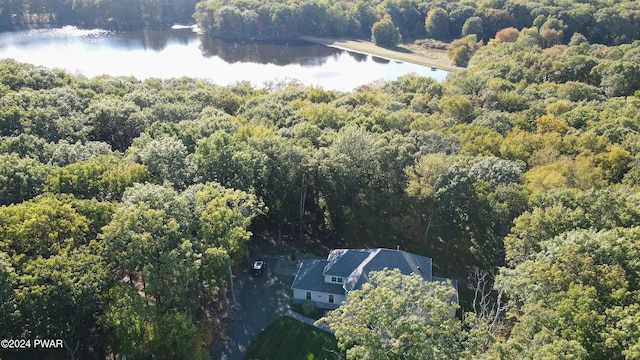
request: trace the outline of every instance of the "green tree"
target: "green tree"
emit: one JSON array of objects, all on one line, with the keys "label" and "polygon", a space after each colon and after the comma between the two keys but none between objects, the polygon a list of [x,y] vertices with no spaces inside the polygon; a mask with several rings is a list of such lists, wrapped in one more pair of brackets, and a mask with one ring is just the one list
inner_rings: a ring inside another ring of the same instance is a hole
[{"label": "green tree", "polygon": [[371,38],[372,42],[379,46],[386,47],[393,47],[397,45],[400,41],[402,37],[398,29],[393,22],[390,17],[386,17],[381,20],[373,24],[371,31]]},{"label": "green tree", "polygon": [[591,28],[588,36],[593,39],[594,42],[612,45],[624,43],[630,41],[629,32],[633,31],[637,28],[629,22],[631,20],[626,17],[628,13],[623,7],[602,7],[600,8],[594,9],[593,19],[595,23]]},{"label": "green tree", "polygon": [[474,263],[484,267],[502,263],[502,247],[501,240],[494,235],[490,226],[486,226],[481,219],[486,215],[486,209],[480,201],[478,192],[475,186],[474,181],[466,167],[455,162],[434,184],[441,220],[450,230],[444,237],[446,241],[446,256],[449,256],[452,244],[459,248],[468,249],[473,257]]},{"label": "green tree", "polygon": [[423,243],[427,245],[427,249],[430,249],[429,233],[435,213],[440,209],[437,203],[436,190],[435,186],[436,182],[449,168],[452,165],[453,159],[442,153],[424,155],[417,161],[415,165],[405,168],[405,173],[407,177],[407,185],[405,191],[412,201],[410,203],[410,209],[418,215],[421,224],[423,224],[424,232]]},{"label": "green tree", "polygon": [[213,34],[215,30],[215,3],[212,1],[201,1],[196,4],[195,11],[193,17],[196,21],[200,29],[206,34]]},{"label": "green tree", "polygon": [[134,144],[130,147],[136,160],[143,164],[150,173],[150,177],[158,183],[169,182],[178,189],[182,189],[194,182],[194,171],[187,148],[181,140],[169,136],[153,139],[144,134],[139,138],[134,140]]},{"label": "green tree", "polygon": [[501,184],[520,183],[522,179],[522,176],[525,164],[521,162],[516,162],[495,157],[487,157],[476,163],[470,168],[470,174],[477,179],[484,181],[494,186]]},{"label": "green tree", "polygon": [[637,325],[640,321],[640,306],[637,304],[630,304],[632,305],[616,307],[607,310],[607,314],[610,319],[607,330],[608,337],[607,341],[615,347],[620,350],[620,354],[627,358],[633,358],[640,355],[640,345],[637,340],[640,339],[640,330]]},{"label": "green tree", "polygon": [[484,35],[484,31],[483,22],[481,18],[476,16],[474,16],[467,19],[464,23],[462,30],[462,34],[461,32],[462,37],[466,37],[467,35],[476,34],[477,38],[482,39]]},{"label": "green tree", "polygon": [[267,121],[279,127],[285,125],[295,113],[291,107],[269,98],[263,98],[257,98],[247,102],[237,110],[239,114],[251,120],[255,123],[260,124]]},{"label": "green tree", "polygon": [[[498,7],[494,7],[490,4],[483,6],[479,6],[476,11],[476,15],[483,19],[483,23],[485,31],[485,35],[490,38],[500,30],[512,26],[514,20],[511,14],[510,9]],[[522,21],[522,19],[518,19],[518,21]]]},{"label": "green tree", "polygon": [[158,264],[160,256],[174,256],[169,254],[172,250],[181,251],[181,246],[190,246],[184,241],[193,241],[192,237],[196,227],[193,218],[193,198],[188,194],[180,194],[172,188],[160,185],[148,184],[136,184],[125,192],[121,205],[115,212],[109,224],[103,229],[102,236],[106,241],[106,253],[109,260],[119,272],[143,273],[146,277],[151,269],[162,270]]},{"label": "green tree", "polygon": [[369,33],[372,26],[376,21],[376,17],[375,10],[371,7],[369,2],[362,0],[356,0],[354,5],[352,9],[354,19],[359,26],[359,30],[360,34],[365,36]]},{"label": "green tree", "polygon": [[186,308],[193,312],[205,303],[224,274],[230,258],[238,259],[242,257],[251,234],[247,229],[254,217],[260,213],[262,205],[255,197],[239,190],[225,189],[217,183],[196,185],[179,194],[172,188],[150,184],[134,186],[125,193],[122,206],[116,210],[111,221],[103,230],[101,238],[105,244],[105,256],[114,270],[115,280],[120,281],[128,278],[130,283],[141,287],[146,297],[164,311],[173,307]]},{"label": "green tree", "polygon": [[[112,221],[104,228],[101,239],[105,244],[105,256],[114,272],[116,282],[128,278],[133,285],[134,280],[138,281],[144,294],[149,300],[153,298],[159,307],[189,304],[187,295],[193,283],[197,280],[186,263],[189,259],[180,258],[179,254],[183,254],[189,247],[188,241],[191,240],[180,231],[179,221],[162,210],[149,208],[142,203],[125,206],[115,211]],[[163,276],[168,273],[172,274],[169,278]],[[167,271],[169,267],[173,271]]]},{"label": "green tree", "polygon": [[34,159],[28,157],[22,158],[15,154],[4,155],[0,154],[0,205],[5,205],[17,203],[27,200],[34,197],[42,192],[45,179],[49,171],[49,167]]},{"label": "green tree", "polygon": [[456,38],[460,37],[463,32],[464,25],[468,19],[474,17],[475,8],[469,5],[464,5],[460,6],[457,6],[449,11],[450,25],[450,31],[452,38]]},{"label": "green tree", "polygon": [[[6,330],[14,338],[35,339],[45,334],[57,339],[62,339],[66,355],[71,358],[92,357],[101,356],[104,348],[104,332],[96,323],[96,317],[103,309],[102,297],[108,286],[108,272],[103,260],[97,249],[89,246],[84,246],[62,252],[47,258],[40,257],[24,262],[15,289],[16,312],[20,315],[13,319],[13,328]],[[51,350],[33,348],[19,353],[20,358],[43,358],[51,356]]]},{"label": "green tree", "polygon": [[41,257],[46,258],[64,251],[69,251],[81,245],[87,244],[91,239],[86,238],[89,230],[89,222],[87,218],[78,213],[71,204],[49,196],[41,196],[34,199],[18,204],[0,207],[0,248],[11,256],[24,257],[31,259]]},{"label": "green tree", "polygon": [[319,1],[305,1],[300,4],[300,16],[303,21],[300,21],[300,28],[302,33],[306,35],[321,34],[325,31],[327,13],[328,9],[327,4]]},{"label": "green tree", "polygon": [[15,325],[15,318],[19,315],[16,311],[15,289],[17,284],[18,278],[14,268],[11,264],[9,256],[6,252],[0,250],[0,325],[0,335],[4,338],[11,338],[13,329]]},{"label": "green tree", "polygon": [[600,85],[604,90],[605,94],[610,97],[625,96],[631,95],[635,91],[640,88],[640,66],[634,62],[622,60],[616,60],[618,61],[604,62],[600,63],[593,71],[597,74],[599,74],[601,79]]},{"label": "green tree", "polygon": [[282,241],[282,229],[286,221],[292,224],[297,220],[302,228],[305,209],[305,205],[311,174],[310,154],[311,150],[304,149],[291,141],[278,137],[264,137],[254,140],[254,146],[267,155],[269,159],[268,167],[271,169],[264,188],[261,192],[264,197],[265,204],[269,207],[269,217],[275,218],[278,231],[278,241]]},{"label": "green tree", "polygon": [[459,153],[473,155],[497,155],[499,152],[498,144],[502,141],[502,136],[492,129],[474,123],[472,124],[459,124],[452,127],[446,131],[447,135],[454,141],[458,143],[459,149]]},{"label": "green tree", "polygon": [[243,29],[244,27],[242,14],[239,9],[234,6],[224,6],[217,11],[216,24],[217,31],[214,33],[218,36],[225,38],[244,38],[252,34],[244,34]]},{"label": "green tree", "polygon": [[25,134],[18,135],[20,136],[4,137],[0,138],[0,154],[6,154],[8,155],[12,153],[22,158],[28,157],[32,159],[35,159],[43,163],[47,163],[50,156],[50,152],[48,148],[47,143],[45,140],[33,135]]},{"label": "green tree", "polygon": [[297,114],[303,116],[309,120],[308,122],[295,124],[301,128],[309,127],[315,125],[322,129],[331,128],[337,130],[344,125],[344,120],[348,117],[348,113],[343,109],[337,108],[331,104],[323,103],[313,103],[304,106],[297,111]]},{"label": "green tree", "polygon": [[557,189],[540,194],[532,198],[532,209],[523,213],[516,221],[511,233],[505,240],[505,246],[510,259],[515,260],[515,264],[535,255],[540,249],[540,244],[544,241],[571,230],[578,229],[612,229],[618,227],[632,227],[640,217],[637,207],[638,198],[632,189],[623,187],[618,189],[594,189],[586,191],[581,191],[573,189]]},{"label": "green tree", "polygon": [[478,42],[476,34],[470,34],[463,38],[454,40],[448,47],[448,56],[456,66],[466,67],[468,64],[471,58],[475,53],[482,45],[482,41]]},{"label": "green tree", "polygon": [[253,149],[247,143],[219,130],[207,138],[198,141],[193,160],[201,180],[208,181],[215,181],[228,187],[245,190],[261,188],[268,171],[266,167],[267,159],[265,155]]},{"label": "green tree", "polygon": [[14,136],[19,134],[24,131],[23,125],[21,121],[25,116],[25,111],[18,106],[12,104],[0,107],[0,135],[5,136]]},{"label": "green tree", "polygon": [[[23,203],[0,207],[0,274],[4,285],[0,290],[3,303],[3,320],[0,326],[0,333],[9,338],[33,339],[45,334],[64,340],[64,352],[71,358],[101,356],[104,346],[102,329],[95,323],[95,317],[102,309],[102,296],[108,285],[108,272],[102,257],[100,244],[93,241],[99,229],[104,223],[104,217],[109,217],[110,211],[91,201],[78,200],[71,197],[55,197],[43,195]],[[0,353],[14,359],[43,358],[52,355],[44,349],[31,349],[17,353]]]},{"label": "green tree", "polygon": [[438,7],[430,9],[427,15],[425,22],[425,29],[427,37],[439,40],[448,41],[450,37],[449,26],[449,17],[446,11],[441,8]]},{"label": "green tree", "polygon": [[102,155],[110,155],[113,153],[109,144],[102,142],[88,141],[84,143],[77,141],[76,143],[72,143],[62,140],[56,143],[49,143],[46,147],[46,153],[50,153],[50,157],[47,161],[55,165],[63,167],[79,161],[89,160],[90,159]]},{"label": "green tree", "polygon": [[113,330],[113,350],[117,353],[131,359],[145,359],[151,357],[158,357],[178,359],[208,359],[208,353],[202,348],[196,327],[191,320],[190,315],[182,311],[177,311],[166,313],[161,311],[149,303],[136,292],[134,288],[122,285],[118,285],[109,291],[110,302],[104,313],[100,318],[101,323]]},{"label": "green tree", "polygon": [[318,321],[328,324],[335,333],[340,348],[346,351],[347,359],[457,359],[464,353],[465,335],[460,321],[451,315],[458,305],[452,301],[456,295],[455,289],[449,284],[426,282],[418,274],[402,275],[398,269],[368,273],[369,281],[360,289],[349,292],[348,301]]},{"label": "green tree", "polygon": [[380,15],[389,15],[400,29],[401,34],[408,37],[415,38],[423,35],[424,12],[421,8],[420,3],[412,0],[386,0],[388,1],[383,1],[377,6],[374,5],[376,12]]},{"label": "green tree", "polygon": [[562,43],[564,40],[564,32],[567,28],[563,21],[556,19],[550,16],[539,29],[540,35],[544,39],[547,46],[548,47]]},{"label": "green tree", "polygon": [[47,192],[72,194],[76,197],[86,199],[97,198],[103,200],[116,200],[120,199],[126,188],[137,182],[143,182],[150,176],[144,166],[128,161],[117,155],[107,156],[103,155],[87,160],[77,162],[54,170],[49,174],[45,187]]},{"label": "green tree", "polygon": [[619,183],[627,172],[631,163],[633,160],[633,156],[625,149],[617,144],[613,144],[608,147],[607,151],[597,155],[596,158],[596,162],[604,171],[610,183]]},{"label": "green tree", "polygon": [[467,123],[472,121],[474,116],[474,110],[473,103],[468,99],[470,98],[460,95],[454,95],[452,96],[444,96],[438,103],[440,110],[445,117],[450,118],[457,123]]},{"label": "green tree", "polygon": [[253,219],[262,213],[264,205],[256,196],[239,190],[228,189],[216,183],[209,183],[195,187],[195,211],[199,223],[198,236],[203,239],[208,246],[223,248],[233,260],[238,260],[245,254],[247,243],[252,233],[247,230]]},{"label": "green tree", "polygon": [[505,289],[512,302],[516,323],[508,340],[502,346],[513,354],[524,354],[530,356],[547,352],[561,343],[568,343],[586,358],[603,358],[616,357],[623,353],[632,354],[637,342],[620,336],[621,316],[632,322],[635,317],[635,297],[640,286],[638,279],[638,265],[634,259],[638,252],[638,227],[598,231],[593,229],[570,231],[542,242],[538,255],[511,268],[501,268],[498,281]]},{"label": "green tree", "polygon": [[320,153],[321,158],[318,165],[318,171],[322,174],[319,183],[320,196],[324,198],[325,214],[325,221],[332,227],[345,225],[345,212],[347,208],[352,211],[360,205],[358,201],[361,195],[368,190],[379,189],[382,180],[381,167],[381,149],[384,142],[373,134],[354,125],[343,127],[332,143],[326,150],[326,152]]},{"label": "green tree", "polygon": [[122,99],[112,96],[103,96],[94,99],[89,107],[85,110],[91,128],[90,139],[109,143],[113,149],[122,151],[126,150],[133,140],[136,137],[143,131],[146,126],[146,121],[139,116],[135,115],[141,110],[135,103],[121,100]]}]

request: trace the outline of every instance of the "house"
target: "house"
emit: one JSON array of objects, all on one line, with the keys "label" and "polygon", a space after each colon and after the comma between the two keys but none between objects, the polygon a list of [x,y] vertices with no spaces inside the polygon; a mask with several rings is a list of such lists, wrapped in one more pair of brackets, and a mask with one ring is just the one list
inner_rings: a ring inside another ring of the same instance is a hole
[{"label": "house", "polygon": [[[330,309],[339,307],[347,298],[347,294],[353,290],[360,289],[364,283],[368,282],[368,274],[373,271],[379,271],[385,269],[399,269],[402,274],[408,275],[413,273],[421,276],[426,281],[436,281],[447,282],[447,279],[432,277],[432,259],[403,251],[379,248],[377,249],[336,249],[331,251],[326,260],[304,260],[300,266],[292,285],[294,303],[300,303],[311,299],[317,307]],[[453,286],[457,288],[456,283],[452,282]]]}]

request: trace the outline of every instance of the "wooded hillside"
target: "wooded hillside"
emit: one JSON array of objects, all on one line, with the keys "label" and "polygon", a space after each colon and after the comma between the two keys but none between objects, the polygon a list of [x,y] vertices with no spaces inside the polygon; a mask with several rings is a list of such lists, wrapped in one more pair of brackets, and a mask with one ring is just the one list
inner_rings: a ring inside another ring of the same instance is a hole
[{"label": "wooded hillside", "polygon": [[73,25],[85,27],[98,27],[112,29],[139,29],[143,27],[163,27],[170,26],[175,23],[189,23],[193,21],[192,17],[197,0],[7,0],[0,2],[0,29],[9,29],[22,26]]},{"label": "wooded hillside", "polygon": [[551,44],[566,44],[574,33],[582,33],[590,42],[610,45],[628,43],[638,39],[640,27],[640,5],[635,1],[626,0],[611,2],[597,0],[584,2],[566,1],[549,2],[512,0],[498,1],[454,1],[390,0],[360,1],[312,0],[293,1],[289,0],[255,1],[246,0],[206,0],[198,3],[194,17],[203,31],[210,35],[226,38],[285,39],[298,37],[302,35],[317,36],[341,36],[370,38],[374,24],[388,17],[406,40],[428,38],[449,41],[473,34],[485,42],[494,37],[498,31],[511,27],[518,29],[537,27],[545,40]]}]

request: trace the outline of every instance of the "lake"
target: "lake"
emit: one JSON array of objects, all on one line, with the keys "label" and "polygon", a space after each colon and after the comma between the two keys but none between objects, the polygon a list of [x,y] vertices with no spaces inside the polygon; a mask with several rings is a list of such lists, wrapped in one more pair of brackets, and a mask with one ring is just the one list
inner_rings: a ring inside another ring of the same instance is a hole
[{"label": "lake", "polygon": [[97,29],[83,29],[68,26],[60,28],[14,31],[0,33],[0,59],[11,58],[21,62],[61,69],[91,77],[105,74],[113,76],[133,76],[139,79],[181,77],[185,76],[206,79],[223,86],[240,81],[250,81],[255,87],[262,87],[266,82],[295,79],[304,84],[321,86],[327,89],[350,91],[357,87],[380,79],[391,80],[408,73],[429,76],[441,81],[447,76],[447,72],[413,64],[395,61],[305,42],[292,42],[279,44],[259,42],[233,42],[210,38],[196,33],[190,27],[176,27],[165,30],[145,30],[125,32],[115,32]]}]

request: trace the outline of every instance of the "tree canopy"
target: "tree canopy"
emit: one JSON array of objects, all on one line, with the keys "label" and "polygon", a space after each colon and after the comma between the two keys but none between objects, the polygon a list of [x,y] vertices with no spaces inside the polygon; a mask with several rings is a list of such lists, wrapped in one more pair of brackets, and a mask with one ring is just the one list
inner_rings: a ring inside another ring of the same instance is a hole
[{"label": "tree canopy", "polygon": [[498,38],[497,33],[506,28],[522,29],[535,27],[541,40],[550,46],[557,44],[567,44],[574,34],[580,34],[591,42],[612,45],[628,43],[638,39],[638,13],[640,9],[637,3],[629,0],[610,3],[603,1],[593,1],[587,4],[571,1],[563,1],[552,5],[539,1],[518,1],[484,2],[452,1],[448,2],[408,0],[342,1],[333,0],[327,1],[310,0],[298,1],[285,1],[275,0],[266,2],[206,0],[196,4],[195,20],[205,33],[215,36],[238,39],[271,39],[295,38],[301,35],[333,37],[338,36],[353,36],[368,38],[374,25],[387,16],[394,24],[403,38],[411,39],[432,38],[445,41],[461,38],[472,34],[477,36],[478,41]]},{"label": "tree canopy", "polygon": [[452,284],[433,282],[425,282],[419,274],[403,275],[398,269],[392,270],[387,269],[379,272],[370,272],[368,281],[360,289],[349,292],[347,302],[318,321],[329,325],[335,332],[339,347],[346,352],[347,359],[457,359],[474,352],[475,349],[466,349],[468,332],[463,329],[463,324],[454,316],[457,306],[455,301],[457,296],[456,290]]},{"label": "tree canopy", "polygon": [[[572,355],[588,358],[635,358],[638,354],[638,243],[640,166],[638,41],[633,41],[635,3],[617,2],[601,10],[601,4],[517,4],[508,2],[491,4],[452,3],[438,5],[448,17],[451,39],[463,30],[470,33],[453,47],[469,66],[441,82],[409,74],[392,81],[376,81],[346,93],[286,82],[258,89],[244,82],[222,87],[199,79],[138,79],[106,76],[90,78],[8,60],[0,62],[0,333],[7,339],[47,332],[63,338],[69,357],[91,358],[121,355],[143,358],[161,354],[198,358],[214,337],[211,324],[217,317],[228,266],[241,266],[255,234],[277,236],[270,245],[312,251],[332,247],[396,247],[433,258],[435,272],[461,279],[473,268],[495,275],[495,285],[474,285],[484,302],[475,308],[463,288],[459,295],[465,313],[459,318],[416,318],[443,336],[427,338],[407,325],[405,314],[393,307],[382,314],[382,304],[402,300],[418,311],[427,311],[420,298],[413,300],[380,276],[349,304],[365,301],[364,295],[379,294],[368,310],[396,328],[374,328],[395,340],[383,344],[384,336],[373,336],[372,322],[333,322],[334,326],[357,326],[357,333],[337,332],[354,357],[377,357],[384,347],[393,351],[420,349],[429,354],[452,341],[452,356],[527,358]],[[214,0],[199,4],[199,22],[213,21],[209,29],[215,36],[217,15],[247,35],[244,19],[251,19],[275,36],[320,26],[328,33],[351,26],[365,33],[388,13],[401,35],[424,33],[428,7],[410,1],[305,3],[295,8],[288,2],[229,4],[221,16]],[[2,350],[0,357],[45,358],[58,356],[25,351],[19,354]],[[433,288],[424,296],[437,304],[445,302],[445,290]],[[303,11],[314,20],[304,25],[290,20]],[[349,9],[356,22],[338,22],[340,13]],[[358,315],[356,305],[343,308]],[[2,2],[2,11],[15,2]],[[55,312],[77,316],[54,317]]]}]

